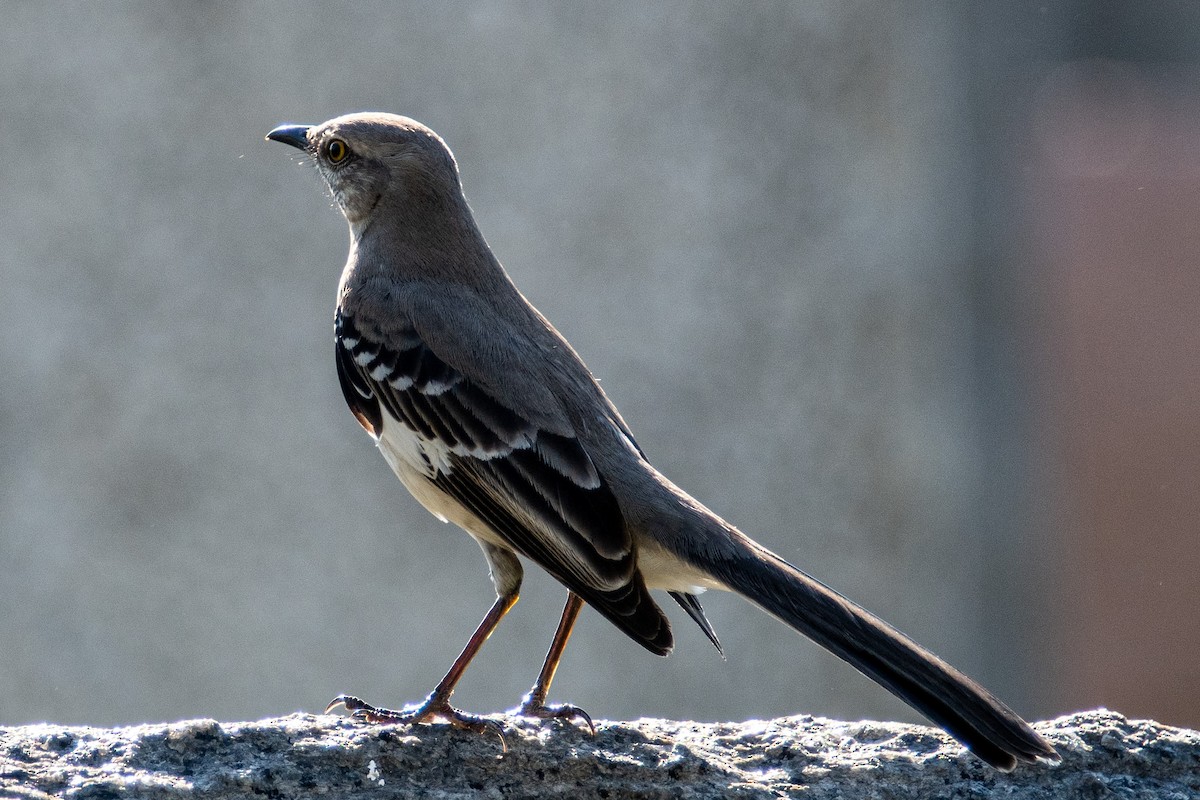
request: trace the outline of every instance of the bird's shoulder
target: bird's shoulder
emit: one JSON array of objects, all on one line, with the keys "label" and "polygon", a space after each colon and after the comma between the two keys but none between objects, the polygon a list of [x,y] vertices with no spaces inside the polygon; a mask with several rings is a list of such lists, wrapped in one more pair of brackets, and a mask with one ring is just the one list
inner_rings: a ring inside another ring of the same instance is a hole
[{"label": "bird's shoulder", "polygon": [[426,351],[426,359],[436,359],[440,364],[539,428],[558,435],[574,436],[591,395],[599,388],[573,350],[535,310],[520,298],[488,296],[470,287],[415,281],[383,288],[367,285],[343,296],[338,309],[339,319],[351,323],[359,336],[385,349],[420,347]]}]

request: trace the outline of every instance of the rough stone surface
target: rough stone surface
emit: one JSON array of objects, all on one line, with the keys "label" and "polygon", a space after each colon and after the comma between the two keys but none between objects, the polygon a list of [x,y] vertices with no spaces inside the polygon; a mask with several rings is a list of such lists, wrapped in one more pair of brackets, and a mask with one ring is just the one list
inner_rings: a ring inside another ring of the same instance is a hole
[{"label": "rough stone surface", "polygon": [[989,768],[938,732],[926,727],[877,722],[843,722],[807,717],[719,724],[649,720],[598,723],[596,737],[564,723],[542,725],[505,717],[507,752],[495,741],[438,725],[403,728],[362,725],[346,718],[300,714],[256,722],[230,723],[202,720],[109,729],[44,724],[0,729],[0,796],[8,798],[223,798],[264,796],[274,798],[518,798],[887,798],[1161,798],[1171,800],[1200,797],[1200,734],[1101,710],[1060,718],[1036,726],[1060,749],[1062,764],[1024,767],[1008,775]]}]

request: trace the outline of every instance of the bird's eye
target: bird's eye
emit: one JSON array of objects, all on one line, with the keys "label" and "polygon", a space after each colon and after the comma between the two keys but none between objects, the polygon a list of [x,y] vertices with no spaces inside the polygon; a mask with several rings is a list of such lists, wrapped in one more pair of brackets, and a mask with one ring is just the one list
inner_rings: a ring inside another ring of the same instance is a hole
[{"label": "bird's eye", "polygon": [[342,162],[349,154],[349,148],[343,140],[334,138],[330,140],[325,146],[325,151],[326,157],[330,163],[336,164]]}]

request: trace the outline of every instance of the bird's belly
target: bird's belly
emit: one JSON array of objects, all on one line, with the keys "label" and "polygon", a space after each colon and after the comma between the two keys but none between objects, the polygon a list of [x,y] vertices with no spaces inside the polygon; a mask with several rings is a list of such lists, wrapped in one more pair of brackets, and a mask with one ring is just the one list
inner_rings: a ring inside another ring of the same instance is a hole
[{"label": "bird's belly", "polygon": [[435,485],[433,480],[439,473],[449,475],[452,469],[449,459],[449,450],[442,444],[426,440],[399,421],[385,415],[376,442],[378,449],[406,489],[434,516],[444,522],[452,522],[476,539],[507,549],[511,548],[476,516]]}]

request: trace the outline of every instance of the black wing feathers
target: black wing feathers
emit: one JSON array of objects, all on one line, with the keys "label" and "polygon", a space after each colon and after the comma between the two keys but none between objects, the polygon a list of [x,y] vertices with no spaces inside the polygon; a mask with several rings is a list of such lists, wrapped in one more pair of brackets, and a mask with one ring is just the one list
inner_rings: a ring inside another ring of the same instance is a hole
[{"label": "black wing feathers", "polygon": [[383,411],[428,442],[437,442],[445,450],[443,462],[431,467],[426,477],[472,512],[517,551],[540,565],[637,641],[655,653],[665,654],[672,646],[670,627],[635,570],[631,539],[617,500],[577,438],[541,429],[439,358],[411,327],[389,335],[386,347],[362,332],[351,318],[339,312],[336,322],[338,372],[347,402],[365,427],[378,437],[387,421]]},{"label": "black wing feathers", "polygon": [[343,342],[339,336],[339,340],[335,345],[335,354],[338,376],[345,400],[351,411],[365,429],[376,436],[381,429],[382,419],[379,399],[354,363],[352,353],[343,346]]},{"label": "black wing feathers", "polygon": [[649,594],[639,574],[632,581],[614,590],[601,590],[579,583],[569,568],[564,569],[554,552],[544,546],[543,540],[513,515],[509,504],[497,500],[487,488],[460,471],[437,477],[436,481],[441,488],[484,520],[518,552],[542,566],[554,577],[581,597],[630,637],[657,655],[665,655],[672,650],[673,639],[669,625]]}]

